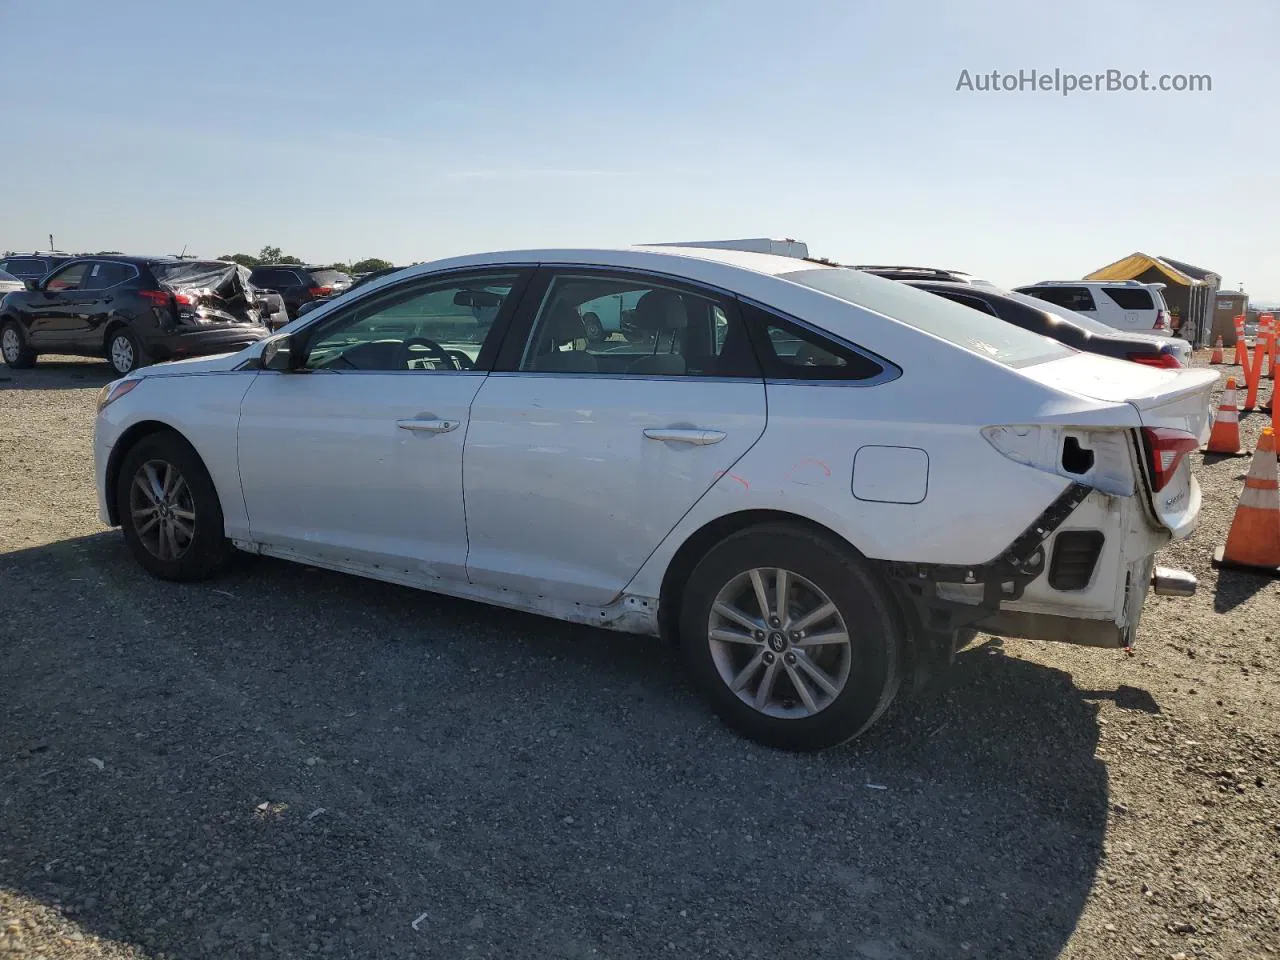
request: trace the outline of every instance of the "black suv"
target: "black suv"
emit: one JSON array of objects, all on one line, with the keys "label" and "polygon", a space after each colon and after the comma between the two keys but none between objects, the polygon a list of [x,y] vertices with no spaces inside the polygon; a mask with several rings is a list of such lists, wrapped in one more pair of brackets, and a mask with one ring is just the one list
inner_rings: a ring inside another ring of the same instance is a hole
[{"label": "black suv", "polygon": [[38,252],[29,254],[6,254],[0,261],[0,270],[5,272],[21,280],[39,279],[47,275],[55,268],[68,260],[73,259],[73,255],[59,252]]},{"label": "black suv", "polygon": [[302,305],[313,300],[337,295],[346,291],[352,285],[351,277],[343,272],[324,267],[283,264],[272,264],[254,267],[250,275],[250,283],[258,289],[276,292],[282,297],[288,317],[297,317]]},{"label": "black suv", "polygon": [[26,291],[7,294],[0,303],[0,356],[10,368],[31,367],[40,353],[105,357],[121,376],[151,361],[236,351],[268,335],[264,320],[266,304],[248,284],[248,270],[234,263],[164,257],[90,256],[71,259],[40,280],[26,279]]}]

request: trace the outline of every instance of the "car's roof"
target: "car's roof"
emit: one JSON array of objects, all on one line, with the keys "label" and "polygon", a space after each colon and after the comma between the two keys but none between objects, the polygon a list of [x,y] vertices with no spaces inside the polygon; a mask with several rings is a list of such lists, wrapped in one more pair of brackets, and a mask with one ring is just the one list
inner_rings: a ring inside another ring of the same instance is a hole
[{"label": "car's roof", "polygon": [[514,249],[471,254],[421,263],[405,268],[419,274],[457,267],[548,263],[589,266],[593,265],[661,269],[665,268],[678,272],[682,269],[713,264],[772,276],[806,270],[845,269],[788,256],[728,249],[693,247],[652,247],[636,246]]}]

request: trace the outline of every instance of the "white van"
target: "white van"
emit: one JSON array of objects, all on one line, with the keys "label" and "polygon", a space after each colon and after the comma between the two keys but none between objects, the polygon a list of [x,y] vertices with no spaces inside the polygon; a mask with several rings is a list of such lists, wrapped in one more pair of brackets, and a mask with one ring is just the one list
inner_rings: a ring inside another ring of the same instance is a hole
[{"label": "white van", "polygon": [[1163,283],[1144,283],[1137,281],[1045,281],[1015,288],[1016,292],[1031,296],[1085,315],[1116,329],[1132,332],[1154,332],[1166,333],[1170,331],[1169,311],[1162,292],[1165,287]]}]

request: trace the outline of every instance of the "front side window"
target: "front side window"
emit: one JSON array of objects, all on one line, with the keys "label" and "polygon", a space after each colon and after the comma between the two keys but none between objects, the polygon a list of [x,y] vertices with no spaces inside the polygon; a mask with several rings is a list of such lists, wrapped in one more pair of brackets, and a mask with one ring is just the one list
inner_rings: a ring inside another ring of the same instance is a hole
[{"label": "front side window", "polygon": [[643,376],[760,377],[761,372],[749,338],[734,306],[715,298],[666,285],[642,276],[580,275],[555,275],[543,298],[519,364],[520,371]]},{"label": "front side window", "polygon": [[1070,355],[1071,350],[1044,337],[920,289],[848,268],[831,267],[811,269],[780,274],[779,278],[800,284],[932,335],[978,355],[1012,367],[1034,364]]},{"label": "front side window", "polygon": [[84,279],[90,266],[89,262],[79,262],[66,267],[53,274],[45,285],[45,289],[50,292],[57,292],[77,289]]},{"label": "front side window", "polygon": [[324,320],[308,343],[306,365],[309,369],[340,371],[434,372],[476,369],[479,354],[494,329],[494,321],[516,284],[516,275],[505,274],[419,284],[375,293]]}]

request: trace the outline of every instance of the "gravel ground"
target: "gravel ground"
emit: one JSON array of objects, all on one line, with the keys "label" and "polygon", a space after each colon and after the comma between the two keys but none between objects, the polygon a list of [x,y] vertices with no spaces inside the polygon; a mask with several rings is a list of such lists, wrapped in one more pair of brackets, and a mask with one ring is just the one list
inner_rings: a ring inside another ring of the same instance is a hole
[{"label": "gravel ground", "polygon": [[[0,885],[0,943],[27,957],[838,957],[842,958],[1265,957],[1280,951],[1280,726],[1277,722],[1277,586],[1269,579],[1212,570],[1208,558],[1227,533],[1247,458],[1197,465],[1207,497],[1201,529],[1163,557],[1202,578],[1195,599],[1149,601],[1136,655],[982,638],[961,655],[949,691],[926,700],[901,701],[863,741],[814,757],[769,752],[726,732],[690,694],[667,646],[263,559],[205,586],[171,586],[146,577],[95,514],[90,445],[93,396],[109,375],[101,362],[42,362],[38,370],[0,373]],[[1265,418],[1257,413],[1243,420],[1251,446]]]}]

